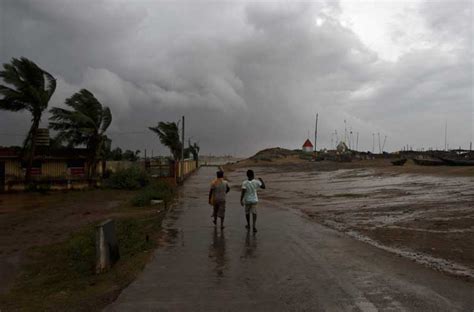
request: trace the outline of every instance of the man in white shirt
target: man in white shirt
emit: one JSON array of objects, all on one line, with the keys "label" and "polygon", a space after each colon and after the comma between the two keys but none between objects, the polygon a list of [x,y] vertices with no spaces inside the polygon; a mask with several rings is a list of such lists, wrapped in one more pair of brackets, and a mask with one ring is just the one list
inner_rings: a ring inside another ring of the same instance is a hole
[{"label": "man in white shirt", "polygon": [[257,232],[256,225],[257,214],[256,210],[258,202],[257,188],[266,189],[265,184],[261,178],[255,179],[255,176],[253,170],[247,170],[247,176],[248,180],[245,180],[242,184],[241,196],[240,201],[241,201],[241,205],[245,207],[245,212],[247,224],[246,227],[249,231],[250,227],[250,213],[252,213],[253,218],[253,232]]}]

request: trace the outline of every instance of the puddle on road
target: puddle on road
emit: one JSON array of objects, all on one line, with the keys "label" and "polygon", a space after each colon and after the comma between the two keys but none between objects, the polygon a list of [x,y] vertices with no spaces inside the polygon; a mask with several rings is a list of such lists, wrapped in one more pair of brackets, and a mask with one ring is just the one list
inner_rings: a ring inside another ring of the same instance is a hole
[{"label": "puddle on road", "polygon": [[211,243],[209,247],[209,252],[208,257],[213,261],[214,265],[213,271],[215,272],[217,277],[220,278],[224,277],[224,272],[227,267],[228,263],[228,258],[226,254],[226,244],[225,231],[219,231],[215,227],[212,232],[212,238]]}]

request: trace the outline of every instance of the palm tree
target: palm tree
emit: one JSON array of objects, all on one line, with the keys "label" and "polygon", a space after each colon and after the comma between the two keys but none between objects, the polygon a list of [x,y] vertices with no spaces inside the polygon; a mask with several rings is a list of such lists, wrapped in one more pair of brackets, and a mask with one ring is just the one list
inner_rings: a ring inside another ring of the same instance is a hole
[{"label": "palm tree", "polygon": [[23,144],[23,149],[27,159],[27,165],[25,179],[28,183],[31,178],[31,169],[35,152],[37,134],[43,111],[47,108],[50,99],[56,88],[56,81],[53,76],[39,67],[32,61],[24,57],[19,58],[21,59],[13,58],[10,63],[3,64],[3,70],[0,71],[0,76],[7,85],[0,85],[0,94],[4,96],[0,100],[0,109],[16,112],[26,110],[30,112],[32,116],[32,123],[29,131]]},{"label": "palm tree", "polygon": [[150,130],[157,134],[161,143],[169,148],[175,160],[179,160],[181,158],[181,154],[182,144],[179,138],[179,133],[178,126],[176,122],[159,122],[156,127],[149,127]]},{"label": "palm tree", "polygon": [[193,160],[198,161],[198,158],[200,149],[199,145],[195,142],[196,143],[191,144],[191,142],[189,139],[188,145],[189,145],[188,149],[189,151],[193,156]]},{"label": "palm tree", "polygon": [[52,115],[50,118],[50,127],[58,132],[56,139],[62,142],[67,142],[70,147],[75,146],[86,146],[89,152],[88,159],[89,166],[87,172],[89,178],[94,177],[96,172],[97,162],[103,155],[104,145],[108,144],[109,140],[105,134],[112,121],[112,115],[110,109],[101,104],[90,91],[83,89],[64,101],[66,105],[72,108],[71,110],[55,107],[50,110]]}]

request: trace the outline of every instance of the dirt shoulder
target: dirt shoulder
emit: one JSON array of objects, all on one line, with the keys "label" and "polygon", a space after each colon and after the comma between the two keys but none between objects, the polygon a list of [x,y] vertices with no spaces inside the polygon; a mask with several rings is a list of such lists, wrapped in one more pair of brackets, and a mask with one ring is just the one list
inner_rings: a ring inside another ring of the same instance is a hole
[{"label": "dirt shoulder", "polygon": [[[164,208],[148,207],[133,207],[130,201],[140,191],[106,190],[92,190],[60,193],[40,194],[24,193],[0,195],[0,310],[11,311],[67,310],[72,311],[97,311],[115,299],[121,289],[130,283],[148,260],[159,239],[162,220],[166,212]],[[96,275],[94,271],[95,253],[95,224],[109,218],[115,219],[121,255],[121,259],[113,269],[104,274]]]},{"label": "dirt shoulder", "polygon": [[[264,178],[268,189],[262,192],[262,199],[302,211],[315,221],[398,255],[407,257],[441,271],[474,280],[474,167],[423,167],[408,163],[405,167],[395,167],[385,160],[377,160],[348,163],[314,162],[283,163],[274,165],[252,166],[257,175]],[[241,172],[244,177],[247,166],[235,166],[231,169]]]}]

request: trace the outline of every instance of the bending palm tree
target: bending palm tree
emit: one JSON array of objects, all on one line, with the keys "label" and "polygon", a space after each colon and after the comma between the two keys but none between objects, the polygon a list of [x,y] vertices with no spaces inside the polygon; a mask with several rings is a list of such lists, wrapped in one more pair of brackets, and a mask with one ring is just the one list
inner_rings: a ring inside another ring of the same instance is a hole
[{"label": "bending palm tree", "polygon": [[193,156],[193,160],[198,161],[199,153],[200,149],[199,145],[196,142],[192,144],[191,143],[189,139],[188,145],[189,145],[188,149],[189,151]]},{"label": "bending palm tree", "polygon": [[104,144],[107,144],[108,140],[105,132],[112,122],[112,117],[110,109],[104,106],[96,99],[92,93],[85,89],[83,89],[64,101],[72,110],[55,107],[50,110],[52,115],[50,118],[50,127],[58,132],[56,139],[61,142],[67,142],[69,146],[75,146],[82,145],[86,146],[89,152],[88,161],[89,165],[88,170],[88,177],[94,177],[96,172],[97,163],[102,154]]},{"label": "bending palm tree", "polygon": [[174,122],[159,122],[156,127],[149,127],[149,129],[157,134],[161,143],[169,148],[175,160],[179,160],[181,158],[181,154],[182,144],[179,138],[179,134],[178,125]]},{"label": "bending palm tree", "polygon": [[24,148],[27,158],[27,164],[25,180],[29,182],[31,178],[31,169],[36,147],[37,132],[43,111],[47,108],[50,99],[56,88],[56,81],[53,76],[39,67],[29,59],[23,57],[19,59],[13,58],[11,62],[3,64],[3,69],[0,73],[0,76],[7,85],[0,85],[0,94],[4,96],[0,101],[0,109],[12,111],[16,112],[26,110],[30,112],[32,116],[32,124],[24,143]]}]

